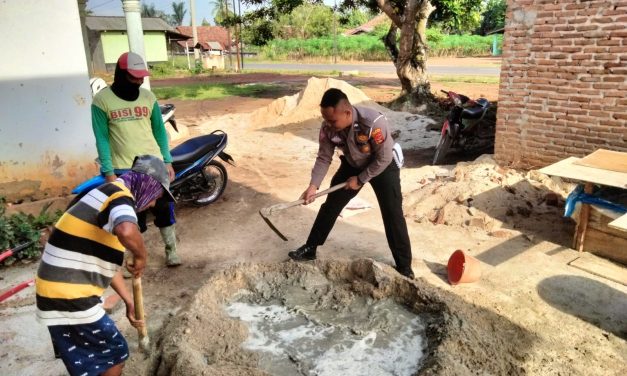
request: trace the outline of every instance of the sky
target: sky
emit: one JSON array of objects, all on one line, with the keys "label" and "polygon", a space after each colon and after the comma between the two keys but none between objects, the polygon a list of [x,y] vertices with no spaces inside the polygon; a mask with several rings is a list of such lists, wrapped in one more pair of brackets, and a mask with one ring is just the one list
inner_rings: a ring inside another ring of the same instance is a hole
[{"label": "sky", "polygon": [[[92,10],[94,15],[101,16],[123,16],[122,4],[122,0],[87,0],[87,9]],[[201,24],[204,17],[214,25],[212,14],[212,5],[210,5],[210,0],[195,0],[196,20],[197,25]],[[154,4],[156,9],[161,10],[168,14],[172,14],[172,1],[180,2],[181,0],[141,0],[141,4]],[[185,9],[187,10],[183,24],[188,26],[190,22],[190,0],[182,0],[185,2]],[[325,4],[333,5],[334,0],[324,0]],[[242,2],[242,14],[246,9]]]}]

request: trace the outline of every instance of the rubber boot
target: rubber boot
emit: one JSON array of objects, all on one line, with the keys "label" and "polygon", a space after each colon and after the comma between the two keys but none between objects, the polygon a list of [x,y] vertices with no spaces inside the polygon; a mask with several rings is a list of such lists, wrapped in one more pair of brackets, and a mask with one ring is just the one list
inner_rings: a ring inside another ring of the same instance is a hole
[{"label": "rubber boot", "polygon": [[171,226],[160,228],[160,232],[164,243],[165,244],[166,264],[168,267],[172,267],[181,265],[181,261],[176,251],[176,238],[175,225],[171,225]]}]

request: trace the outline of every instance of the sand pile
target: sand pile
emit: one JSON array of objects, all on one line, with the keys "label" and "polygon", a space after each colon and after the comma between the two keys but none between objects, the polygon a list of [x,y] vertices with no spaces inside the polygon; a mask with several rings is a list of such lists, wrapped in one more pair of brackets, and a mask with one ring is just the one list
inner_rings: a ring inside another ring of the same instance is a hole
[{"label": "sand pile", "polygon": [[[569,221],[561,220],[564,199],[575,186],[555,177],[549,177],[536,171],[523,172],[500,167],[496,163],[489,155],[485,155],[472,162],[462,162],[448,169],[429,166],[422,167],[417,189],[405,192],[404,210],[407,216],[417,222],[431,222],[437,224],[474,227],[506,237],[508,232],[497,232],[503,228],[518,230],[530,230],[532,234],[541,231],[543,226],[548,231],[557,230],[555,226],[570,226]],[[565,229],[567,234],[573,233]],[[411,182],[410,187],[417,182]]]},{"label": "sand pile", "polygon": [[320,115],[319,104],[324,92],[330,88],[337,88],[343,91],[348,97],[351,103],[355,105],[370,107],[382,112],[390,111],[373,101],[362,91],[343,81],[329,78],[322,79],[313,77],[308,80],[307,85],[303,90],[298,93],[291,96],[285,96],[274,101],[267,106],[253,112],[252,117],[260,123],[253,125],[254,128],[262,128],[268,125],[276,126],[286,124],[300,123],[314,120],[319,124],[321,118]]},{"label": "sand pile", "polygon": [[322,120],[319,105],[323,93],[330,88],[338,88],[345,92],[352,104],[372,108],[385,114],[393,131],[398,136],[397,140],[404,149],[413,149],[434,147],[439,138],[438,132],[427,132],[426,127],[434,122],[431,118],[408,113],[392,111],[374,102],[361,90],[343,81],[329,78],[320,79],[312,77],[305,88],[297,94],[276,99],[268,105],[253,112],[242,114],[231,114],[213,118],[204,122],[198,126],[190,128],[191,135],[205,134],[217,129],[225,130],[231,137],[229,142],[243,142],[247,144],[240,150],[254,150],[255,156],[266,149],[255,145],[264,143],[266,137],[276,138],[277,134],[287,138],[282,145],[278,145],[272,150],[267,151],[274,156],[286,154],[302,154],[294,150],[287,150],[294,148],[302,151],[303,145],[292,141],[293,136],[309,141],[313,145],[317,144],[319,128]]}]

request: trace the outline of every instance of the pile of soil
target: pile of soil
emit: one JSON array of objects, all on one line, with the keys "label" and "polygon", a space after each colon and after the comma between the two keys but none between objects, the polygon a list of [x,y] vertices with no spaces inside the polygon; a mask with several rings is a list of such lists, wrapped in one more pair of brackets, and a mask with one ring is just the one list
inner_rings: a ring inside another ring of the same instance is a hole
[{"label": "pile of soil", "polygon": [[339,313],[358,297],[363,296],[373,300],[392,298],[423,317],[428,342],[419,375],[451,375],[470,374],[479,370],[487,374],[524,374],[525,349],[529,348],[533,338],[530,333],[504,318],[484,309],[465,302],[456,295],[423,282],[413,282],[401,277],[391,268],[366,259],[349,262],[331,261],[318,261],[306,264],[292,263],[239,265],[217,273],[196,294],[189,305],[171,320],[162,332],[157,351],[153,356],[150,374],[161,375],[267,375],[257,367],[259,354],[241,348],[247,336],[247,327],[241,322],[228,316],[223,307],[239,292],[247,290],[264,299],[280,299],[288,289],[302,289],[312,298],[312,304],[324,307],[337,307]]},{"label": "pile of soil", "polygon": [[[568,183],[557,177],[550,177],[535,171],[519,171],[498,166],[490,155],[485,155],[471,162],[461,162],[454,166],[442,167],[429,166],[423,167],[414,172],[414,179],[418,179],[415,190],[405,191],[404,211],[406,216],[416,222],[421,223],[429,221],[441,225],[478,228],[499,237],[505,237],[515,234],[507,229],[539,235],[546,239],[551,239],[559,243],[568,242],[568,238],[555,238],[555,233],[572,234],[573,221],[562,219],[564,200],[574,188],[574,184]],[[551,222],[552,226],[547,227],[547,221]]]}]

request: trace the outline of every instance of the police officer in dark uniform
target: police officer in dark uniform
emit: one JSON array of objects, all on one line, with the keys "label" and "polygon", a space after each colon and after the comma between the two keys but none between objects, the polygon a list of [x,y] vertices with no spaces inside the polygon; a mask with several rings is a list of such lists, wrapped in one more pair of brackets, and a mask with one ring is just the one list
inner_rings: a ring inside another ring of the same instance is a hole
[{"label": "police officer in dark uniform", "polygon": [[341,211],[366,183],[370,183],[376,195],[380,207],[386,235],[398,272],[406,277],[415,278],[411,267],[412,255],[406,222],[403,216],[399,166],[394,162],[394,142],[385,116],[377,111],[366,108],[352,106],[345,93],[338,89],[332,88],[324,93],[320,104],[323,121],[319,135],[319,150],[312,172],[310,184],[300,197],[308,204],[314,201],[314,197],[328,170],[336,147],[342,151],[341,164],[331,181],[331,185],[347,182],[346,188],[329,194],[320,209],[306,243],[297,249],[288,253],[291,259],[298,261],[315,259],[317,247],[323,245]]}]

